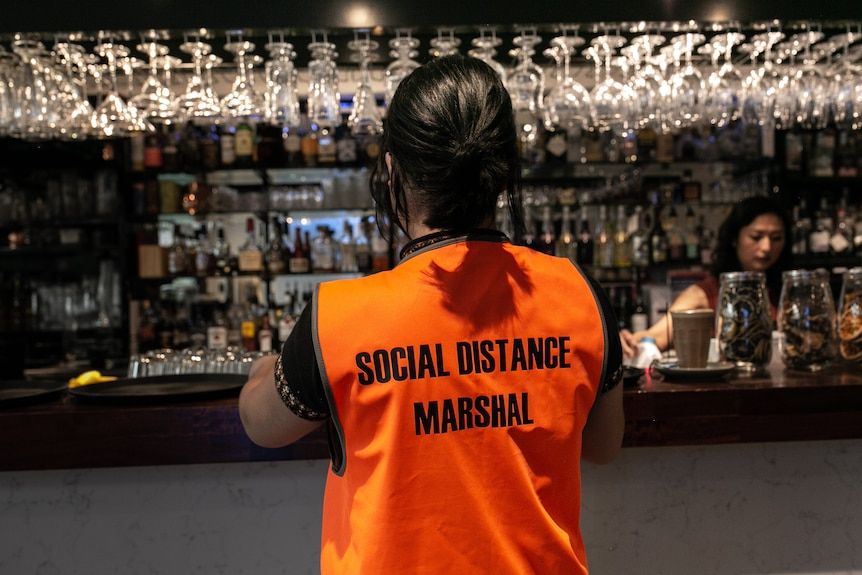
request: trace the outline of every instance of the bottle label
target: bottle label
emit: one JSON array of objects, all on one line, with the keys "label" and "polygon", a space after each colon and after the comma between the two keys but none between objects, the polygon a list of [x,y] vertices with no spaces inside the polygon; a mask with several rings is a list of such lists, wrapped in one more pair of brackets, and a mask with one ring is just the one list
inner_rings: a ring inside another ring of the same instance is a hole
[{"label": "bottle label", "polygon": [[225,349],[227,346],[227,327],[215,325],[216,326],[210,326],[207,330],[207,347],[211,349]]},{"label": "bottle label", "polygon": [[221,160],[223,165],[231,165],[235,163],[236,159],[235,137],[231,134],[223,134],[220,139]]},{"label": "bottle label", "polygon": [[241,272],[263,272],[263,261],[261,252],[257,251],[241,251],[238,256],[238,267]]},{"label": "bottle label", "polygon": [[251,130],[238,130],[235,137],[235,156],[238,157],[248,158],[252,157],[254,144],[253,139],[253,135]]},{"label": "bottle label", "polygon": [[309,273],[310,269],[310,262],[308,258],[291,258],[289,261],[289,272],[296,274],[302,274]]}]

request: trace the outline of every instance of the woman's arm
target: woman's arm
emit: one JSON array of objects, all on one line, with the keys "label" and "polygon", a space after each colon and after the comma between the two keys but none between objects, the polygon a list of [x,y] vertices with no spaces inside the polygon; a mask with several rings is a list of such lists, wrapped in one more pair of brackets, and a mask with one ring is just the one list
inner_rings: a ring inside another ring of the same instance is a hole
[{"label": "woman's arm", "polygon": [[250,370],[248,380],[241,391],[239,399],[239,412],[242,423],[249,438],[258,445],[271,448],[282,447],[299,439],[320,425],[322,421],[309,421],[296,416],[284,403],[275,385],[274,371],[277,355],[267,355],[255,361]]},{"label": "woman's arm", "polygon": [[[634,346],[645,336],[650,336],[655,339],[657,347],[663,351],[668,350],[673,339],[672,327],[669,316],[666,312],[658,321],[647,329],[633,334],[624,329],[621,333],[621,340],[624,352],[628,356]],[[710,305],[705,291],[697,285],[691,285],[680,294],[668,309],[668,312],[676,310],[703,309]]]}]

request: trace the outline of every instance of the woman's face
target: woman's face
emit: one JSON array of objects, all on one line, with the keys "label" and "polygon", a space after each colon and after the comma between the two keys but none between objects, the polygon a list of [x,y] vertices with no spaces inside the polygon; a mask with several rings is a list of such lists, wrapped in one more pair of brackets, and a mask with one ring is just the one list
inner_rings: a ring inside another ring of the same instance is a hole
[{"label": "woman's face", "polygon": [[778,260],[784,248],[786,236],[782,220],[774,214],[764,214],[756,218],[748,225],[742,228],[737,239],[737,255],[742,267],[742,271],[755,271],[764,272]]}]

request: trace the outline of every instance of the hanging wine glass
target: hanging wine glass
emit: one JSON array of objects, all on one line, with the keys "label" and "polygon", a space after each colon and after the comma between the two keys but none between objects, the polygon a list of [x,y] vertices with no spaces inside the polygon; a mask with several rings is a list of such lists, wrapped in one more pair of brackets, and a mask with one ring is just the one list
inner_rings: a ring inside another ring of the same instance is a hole
[{"label": "hanging wine glass", "polygon": [[541,68],[533,62],[534,47],[541,42],[541,37],[534,32],[523,31],[512,41],[516,47],[510,53],[518,62],[509,74],[506,86],[512,100],[516,125],[518,132],[521,159],[527,165],[537,164],[540,160],[539,137],[545,83],[544,73]]},{"label": "hanging wine glass", "polygon": [[[106,62],[104,69],[108,77],[108,92],[101,96],[101,100],[94,110],[92,125],[99,135],[110,137],[128,135],[137,124],[137,120],[127,104],[119,94],[117,80],[117,71],[119,59],[128,55],[130,51],[127,47],[113,43],[109,38],[94,46],[96,51]],[[103,79],[103,73],[97,71],[99,81]]]},{"label": "hanging wine glass", "polygon": [[339,73],[334,59],[337,57],[336,46],[326,40],[325,35],[323,41],[316,41],[315,36],[308,47],[311,53],[311,58],[308,65],[309,85],[307,93],[307,117],[314,124],[330,126],[338,126],[341,120],[339,82]]},{"label": "hanging wine glass", "polygon": [[489,36],[483,28],[478,38],[473,38],[470,43],[475,47],[468,51],[468,55],[481,60],[488,64],[498,75],[505,84],[506,80],[506,71],[504,66],[493,58],[497,53],[496,49],[503,41],[497,37],[495,32],[492,29]]},{"label": "hanging wine glass", "polygon": [[175,114],[174,99],[170,89],[159,79],[159,71],[162,64],[161,58],[167,56],[169,51],[168,47],[153,40],[141,42],[135,49],[148,56],[149,72],[139,92],[130,98],[129,103],[136,111],[144,117],[163,120],[172,118]]},{"label": "hanging wine glass", "polygon": [[240,35],[237,40],[230,40],[232,35],[228,34],[228,41],[223,48],[228,52],[234,54],[236,69],[236,75],[230,90],[222,99],[222,105],[223,115],[233,118],[262,116],[263,104],[258,94],[254,91],[253,82],[253,57],[252,53],[255,48],[255,44],[251,42],[242,40]]},{"label": "hanging wine glass", "polygon": [[692,60],[694,49],[705,41],[705,35],[695,32],[686,32],[671,39],[672,52],[674,59],[674,72],[668,80],[671,102],[669,118],[673,126],[679,128],[691,126],[700,120],[702,113],[702,106],[704,94],[704,82],[701,72],[693,65]]},{"label": "hanging wine glass", "polygon": [[[751,42],[740,47],[740,51],[749,53],[751,69],[742,81],[742,118],[745,123],[752,125],[762,125],[778,120],[777,97],[781,79],[781,75],[773,60],[773,46],[784,38],[784,34],[779,31],[769,31],[752,36]],[[762,55],[762,63],[758,65],[758,60]]]},{"label": "hanging wine glass", "polygon": [[643,34],[633,38],[628,46],[621,47],[621,53],[626,56],[633,70],[627,83],[637,97],[633,105],[633,116],[639,129],[649,126],[657,128],[659,116],[661,86],[665,80],[656,64],[653,53],[655,48],[663,44],[667,39],[661,34]]},{"label": "hanging wine glass", "polygon": [[0,46],[0,135],[5,136],[13,133],[15,126],[15,114],[17,107],[16,83],[14,76],[16,57]]},{"label": "hanging wine glass", "polygon": [[414,58],[419,54],[416,50],[420,43],[418,39],[412,37],[409,32],[403,32],[397,29],[395,38],[389,40],[389,45],[392,50],[390,54],[394,59],[387,67],[385,71],[385,85],[384,100],[387,107],[391,101],[392,97],[401,81],[421,65]]},{"label": "hanging wine glass", "polygon": [[705,119],[720,128],[739,118],[739,106],[742,77],[739,71],[732,63],[732,56],[733,48],[744,40],[744,35],[737,32],[727,32],[717,35],[699,48],[698,52],[710,57],[712,69],[705,82],[706,87],[703,108]]},{"label": "hanging wine glass", "polygon": [[834,108],[833,113],[836,124],[845,129],[858,129],[862,120],[862,68],[854,61],[850,51],[850,45],[859,39],[859,33],[848,32],[832,38],[841,46],[842,58],[835,71],[831,88],[833,95]]},{"label": "hanging wine glass", "polygon": [[779,46],[779,54],[789,62],[782,80],[778,103],[781,116],[787,126],[797,125],[807,128],[819,129],[825,126],[824,102],[820,95],[823,90],[823,78],[819,68],[810,56],[810,46],[824,38],[823,32],[815,31],[793,34],[783,45]]},{"label": "hanging wine glass", "polygon": [[[59,60],[61,67],[59,96],[62,110],[61,112],[62,122],[58,127],[59,134],[67,137],[76,138],[88,136],[93,109],[87,97],[86,84],[86,72],[85,49],[81,45],[68,42],[56,42],[53,49]],[[80,76],[83,70],[84,77]]]},{"label": "hanging wine glass", "polygon": [[551,47],[548,54],[555,59],[555,83],[544,98],[543,114],[544,124],[547,129],[555,126],[578,131],[588,127],[591,121],[590,107],[590,95],[586,88],[574,78],[571,67],[571,59],[576,53],[576,49],[585,44],[585,39],[579,35],[571,36],[561,35],[550,40]]},{"label": "hanging wine glass", "polygon": [[454,35],[454,30],[450,28],[439,28],[437,37],[430,40],[430,45],[429,54],[435,58],[445,56],[458,54],[461,40]]},{"label": "hanging wine glass", "polygon": [[353,52],[351,60],[359,63],[359,79],[353,99],[353,108],[348,118],[348,125],[352,133],[357,136],[365,136],[374,137],[379,135],[383,130],[382,114],[376,100],[373,90],[369,68],[369,64],[379,58],[374,52],[379,46],[378,42],[365,38],[356,38],[348,43],[348,48]]},{"label": "hanging wine glass", "polygon": [[44,62],[45,49],[41,42],[25,38],[18,38],[12,42],[12,50],[19,57],[18,78],[18,110],[16,114],[18,118],[17,130],[22,137],[39,138],[44,138],[50,135],[51,116],[54,112],[50,103],[54,96],[54,88]]},{"label": "hanging wine glass", "polygon": [[276,41],[271,39],[264,47],[270,53],[270,58],[265,65],[266,86],[265,95],[265,107],[264,118],[269,124],[287,127],[294,127],[300,125],[300,105],[297,93],[297,73],[293,61],[296,55],[293,44],[280,39]]},{"label": "hanging wine glass", "polygon": [[[611,130],[617,133],[622,133],[630,128],[633,124],[633,110],[636,106],[637,96],[628,84],[617,80],[613,75],[612,64],[615,51],[622,47],[626,41],[624,37],[617,35],[604,34],[592,39],[590,53],[596,66],[596,75],[597,81],[590,93],[590,106],[593,123],[601,131]],[[600,75],[604,77],[599,80]]]},{"label": "hanging wine glass", "polygon": [[211,53],[212,47],[209,43],[197,40],[187,40],[180,45],[179,50],[192,56],[193,71],[187,82],[184,92],[179,96],[175,102],[178,116],[183,120],[195,118],[208,118],[217,117],[221,111],[221,106],[211,84],[207,82],[204,72],[205,60]]}]

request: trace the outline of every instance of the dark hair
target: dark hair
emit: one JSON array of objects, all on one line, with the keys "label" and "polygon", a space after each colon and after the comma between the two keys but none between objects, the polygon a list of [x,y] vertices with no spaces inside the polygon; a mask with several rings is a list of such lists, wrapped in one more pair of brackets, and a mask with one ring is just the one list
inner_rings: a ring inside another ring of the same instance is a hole
[{"label": "dark hair", "polygon": [[742,266],[739,260],[736,248],[740,231],[751,223],[758,217],[765,214],[773,214],[780,219],[784,227],[785,241],[783,249],[776,263],[766,271],[766,281],[771,297],[777,296],[781,288],[781,273],[792,266],[792,223],[788,213],[779,202],[767,196],[752,196],[735,203],[731,210],[718,229],[711,270],[712,275],[719,279],[721,273],[741,270]]},{"label": "dark hair", "polygon": [[[412,216],[407,206],[421,206],[426,226],[448,231],[463,232],[479,227],[489,217],[494,218],[500,193],[505,193],[513,225],[517,235],[524,229],[519,184],[520,168],[513,111],[509,95],[500,78],[490,66],[478,59],[456,55],[437,58],[415,70],[401,82],[389,105],[385,119],[380,154],[372,170],[370,186],[375,201],[379,228],[386,220],[405,229]],[[388,151],[391,155],[392,169],[391,189],[385,156]]]}]

